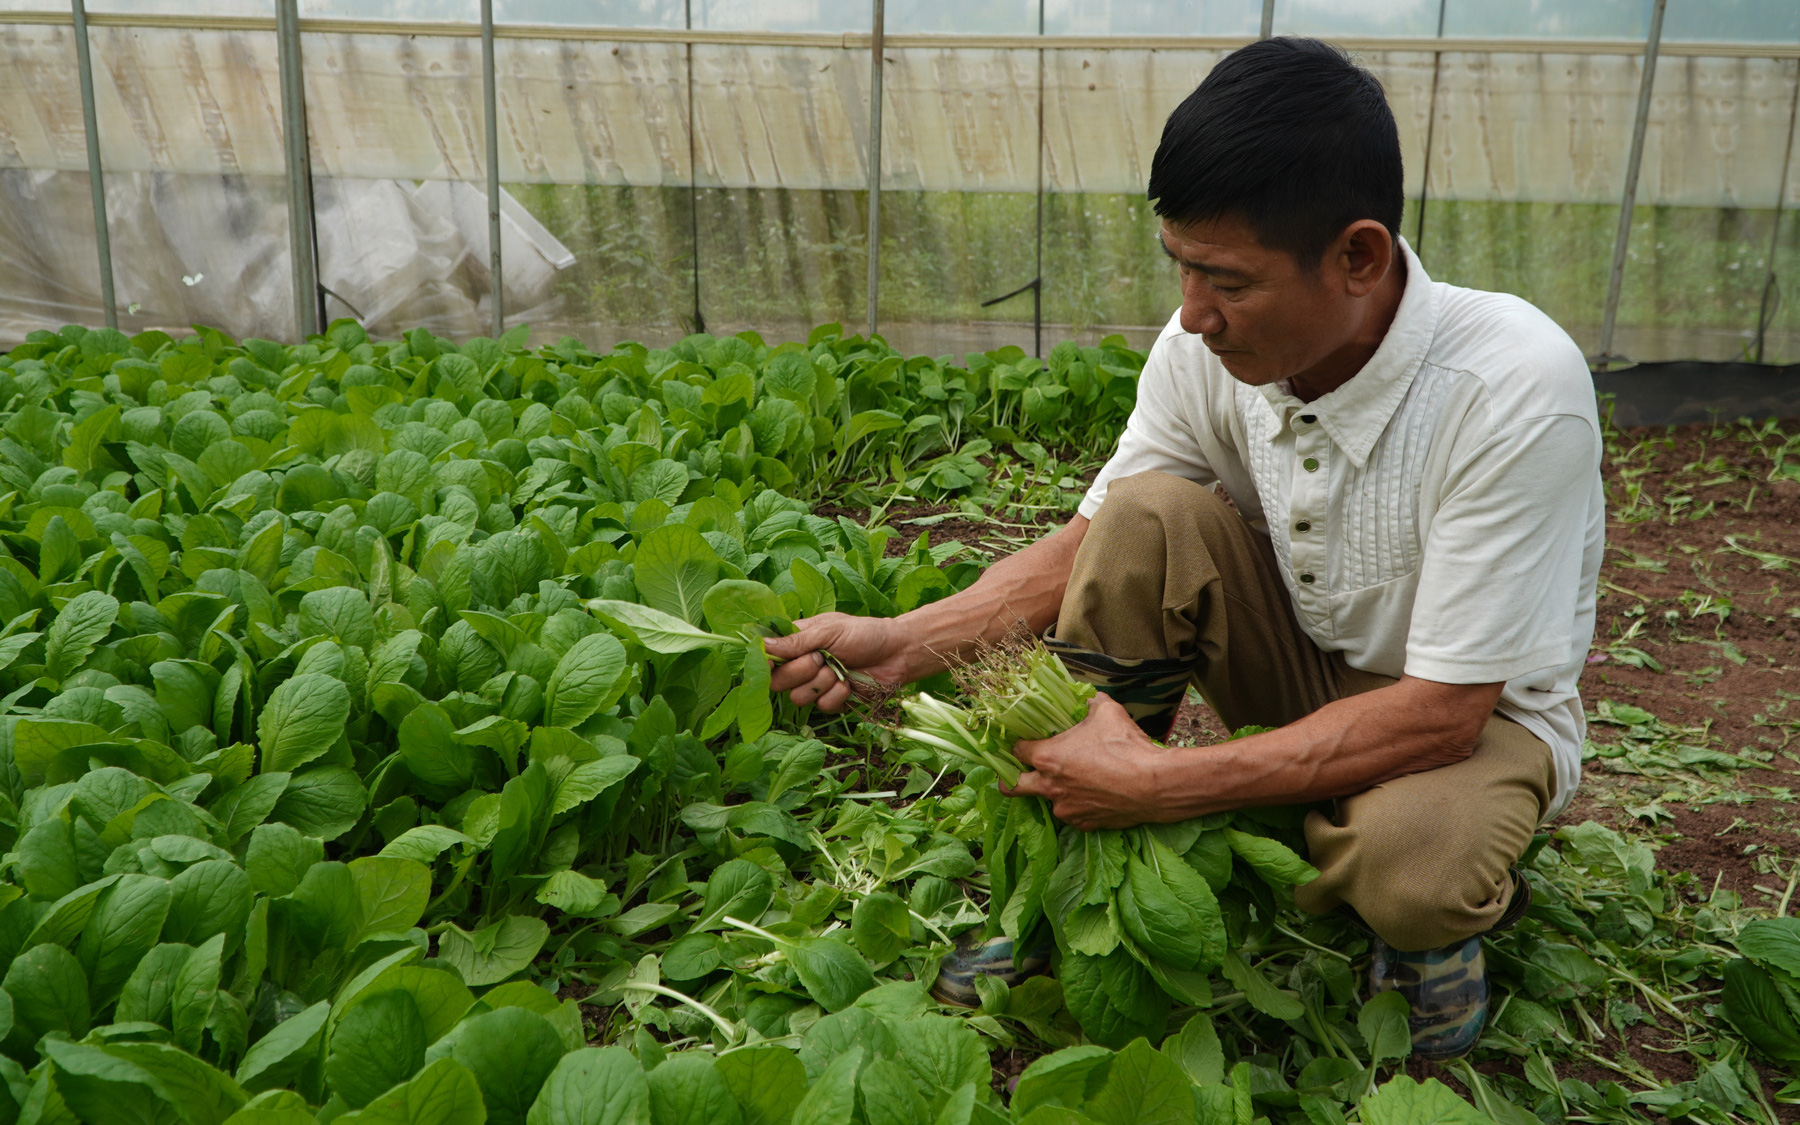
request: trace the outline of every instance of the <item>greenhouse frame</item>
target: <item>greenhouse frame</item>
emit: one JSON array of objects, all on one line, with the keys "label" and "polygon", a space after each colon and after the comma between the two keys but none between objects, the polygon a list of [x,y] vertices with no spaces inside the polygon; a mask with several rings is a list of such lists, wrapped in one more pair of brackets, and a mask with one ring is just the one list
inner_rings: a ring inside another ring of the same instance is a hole
[{"label": "greenhouse frame", "polygon": [[1792,282],[1800,178],[1790,174],[1800,86],[1800,12],[1780,3],[1606,2],[1570,11],[1542,2],[1253,0],[1164,6],[1123,0],[1018,0],[978,4],[623,0],[582,8],[519,1],[367,4],[229,0],[204,13],[152,0],[94,6],[11,0],[0,14],[0,184],[0,337],[76,321],[136,328],[206,322],[240,334],[290,338],[350,315],[378,334],[416,323],[463,336],[525,322],[546,333],[666,341],[690,329],[796,331],[828,319],[882,333],[904,348],[940,352],[1120,332],[1144,347],[1174,303],[1143,186],[1164,116],[1222,54],[1263,34],[1316,34],[1343,45],[1381,77],[1397,114],[1407,162],[1406,234],[1436,278],[1520,293],[1556,317],[1598,364],[1665,359],[1800,360]]}]

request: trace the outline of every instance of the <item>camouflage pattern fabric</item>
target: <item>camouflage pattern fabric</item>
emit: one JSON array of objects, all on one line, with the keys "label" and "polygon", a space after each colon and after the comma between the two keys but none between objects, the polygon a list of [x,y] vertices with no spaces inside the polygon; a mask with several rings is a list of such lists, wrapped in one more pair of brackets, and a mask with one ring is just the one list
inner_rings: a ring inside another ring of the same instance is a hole
[{"label": "camouflage pattern fabric", "polygon": [[[1371,931],[1348,907],[1344,907],[1359,927],[1371,933],[1373,954],[1370,967],[1371,994],[1398,989],[1412,1007],[1409,1022],[1415,1056],[1432,1060],[1447,1060],[1466,1054],[1477,1042],[1487,1020],[1489,993],[1481,935],[1437,949],[1410,953],[1394,950]],[[1532,900],[1531,886],[1516,867],[1510,872],[1514,890],[1503,916],[1487,934],[1508,929],[1524,916]]]},{"label": "camouflage pattern fabric", "polygon": [[975,982],[977,976],[995,977],[1010,987],[1047,969],[1053,948],[1048,936],[1036,943],[1022,956],[1015,957],[1015,944],[1012,938],[1001,936],[984,940],[978,938],[959,940],[956,948],[941,961],[937,978],[929,992],[939,1003],[971,1009],[979,1007],[981,1002]]},{"label": "camouflage pattern fabric", "polygon": [[1489,987],[1480,935],[1440,949],[1417,952],[1398,952],[1379,939],[1374,939],[1370,973],[1371,993],[1399,990],[1411,1006],[1409,1024],[1415,1057],[1438,1061],[1461,1057],[1475,1046],[1488,1019]]},{"label": "camouflage pattern fabric", "polygon": [[1088,650],[1048,635],[1044,639],[1045,646],[1060,658],[1076,680],[1090,684],[1122,705],[1146,734],[1159,742],[1167,738],[1193,671],[1193,660],[1177,658],[1123,659]]}]

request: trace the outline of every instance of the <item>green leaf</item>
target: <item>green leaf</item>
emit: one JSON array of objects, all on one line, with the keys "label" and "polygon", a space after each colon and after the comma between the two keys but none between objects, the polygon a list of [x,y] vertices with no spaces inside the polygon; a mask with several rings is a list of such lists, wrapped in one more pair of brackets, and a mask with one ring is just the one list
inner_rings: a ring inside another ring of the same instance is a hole
[{"label": "green leaf", "polygon": [[236,1079],[246,1090],[257,1092],[294,1083],[306,1065],[316,1057],[330,1007],[328,1001],[319,1001],[275,1026],[249,1047],[236,1073]]},{"label": "green leaf", "polygon": [[178,1106],[184,1117],[195,1125],[218,1125],[232,1116],[247,1101],[245,1092],[227,1075],[191,1054],[166,1044],[128,1042],[109,1045],[103,1048],[107,1053],[132,1065],[141,1073],[154,1093],[167,1104]]},{"label": "green leaf", "polygon": [[206,860],[192,865],[170,880],[171,903],[162,933],[165,941],[197,946],[217,934],[228,934],[235,940],[249,915],[254,895],[249,876],[234,863],[226,860]]},{"label": "green leaf", "polygon": [[864,1115],[870,1125],[931,1125],[930,1113],[911,1075],[899,1061],[884,1057],[874,1057],[862,1068],[857,1081]]},{"label": "green leaf", "polygon": [[559,815],[594,799],[635,772],[640,763],[638,759],[621,753],[575,765],[555,788],[551,815]]},{"label": "green leaf", "polygon": [[227,793],[212,808],[214,815],[224,824],[226,840],[234,844],[260,824],[270,815],[292,775],[282,772],[265,772],[252,777]]},{"label": "green leaf", "polygon": [[12,960],[0,985],[12,997],[15,1031],[23,1030],[32,1043],[51,1031],[60,1031],[75,1039],[87,1034],[91,1016],[88,982],[76,957],[60,945],[44,944],[33,947]]},{"label": "green leaf", "polygon": [[1063,953],[1058,974],[1064,985],[1065,1003],[1090,1039],[1105,1046],[1119,1047],[1139,1036],[1159,1038],[1167,1018],[1170,1001],[1148,972],[1122,948],[1100,958],[1072,952]]},{"label": "green leaf", "polygon": [[1362,1006],[1357,1018],[1358,1031],[1368,1046],[1371,1066],[1383,1061],[1404,1059],[1412,1053],[1412,1043],[1409,1025],[1410,1006],[1405,997],[1396,989],[1374,996]]},{"label": "green leaf", "polygon": [[75,597],[58,613],[46,633],[45,674],[53,680],[61,681],[80,668],[97,645],[110,631],[118,616],[120,602],[107,594],[91,590]]},{"label": "green leaf", "polygon": [[849,1125],[856,1108],[856,1080],[866,1052],[862,1046],[851,1046],[844,1052],[836,1056],[809,1088],[796,1106],[790,1120],[792,1125]]},{"label": "green leaf", "polygon": [[669,1059],[649,1072],[648,1080],[652,1120],[658,1125],[741,1125],[742,1115],[723,1078],[719,1075],[710,1059],[696,1054],[682,1054]]},{"label": "green leaf", "polygon": [[788,950],[788,960],[800,982],[811,997],[829,1012],[836,1012],[848,1007],[860,996],[875,986],[875,979],[867,962],[846,944],[827,938],[800,938]]},{"label": "green leaf", "polygon": [[367,856],[350,861],[349,867],[357,897],[359,922],[358,939],[377,933],[406,931],[418,923],[430,899],[431,881],[430,870],[423,864],[408,858],[377,856]]},{"label": "green leaf", "polygon": [[1097,1045],[1084,1045],[1063,1049],[1032,1061],[1021,1074],[1010,1105],[1016,1120],[1023,1120],[1036,1110],[1047,1107],[1077,1108],[1096,1096],[1105,1084],[1115,1052]]},{"label": "green leaf", "polygon": [[605,916],[618,910],[618,899],[608,892],[606,884],[576,871],[564,869],[553,873],[540,887],[535,895],[536,901],[553,906],[565,913],[577,916]]},{"label": "green leaf", "polygon": [[410,1081],[380,1096],[363,1109],[337,1118],[338,1125],[482,1125],[488,1118],[476,1078],[467,1068],[451,1058],[440,1058],[427,1065]]},{"label": "green leaf", "polygon": [[1742,954],[1760,963],[1780,970],[1792,976],[1800,977],[1800,918],[1783,917],[1752,920],[1741,927],[1733,941]]},{"label": "green leaf", "polygon": [[1365,1125],[1490,1125],[1489,1119],[1434,1078],[1421,1083],[1401,1074],[1387,1082],[1361,1103],[1361,1117]]},{"label": "green leaf", "polygon": [[911,944],[912,917],[906,905],[897,895],[884,891],[868,894],[856,904],[852,917],[851,933],[858,949],[871,961],[881,965],[894,960]]},{"label": "green leaf", "polygon": [[318,673],[305,673],[284,681],[272,693],[259,718],[258,731],[262,754],[262,769],[269,772],[291,771],[325,754],[343,733],[351,711],[351,699],[347,687],[337,678]]},{"label": "green leaf", "polygon": [[301,637],[326,636],[367,651],[374,647],[376,635],[374,617],[367,595],[361,590],[348,587],[336,587],[328,589],[311,591],[301,597],[298,609],[298,624]]},{"label": "green leaf", "polygon": [[[1133,857],[1128,860],[1124,879],[1117,890],[1118,917],[1127,934],[1149,954],[1178,968],[1191,970],[1199,960],[1201,952],[1199,941],[1202,925],[1197,911],[1177,897],[1150,865]],[[1190,870],[1171,854],[1169,871]],[[1204,887],[1204,881],[1195,876],[1191,882]]]},{"label": "green leaf", "polygon": [[372,993],[392,989],[404,990],[411,995],[421,1015],[427,1043],[435,1043],[453,1028],[475,1003],[474,995],[467,986],[453,974],[443,969],[412,964],[398,964],[385,969],[372,980],[365,991]]},{"label": "green leaf", "polygon": [[1104,1085],[1098,1094],[1084,1109],[1087,1114],[1105,1125],[1185,1125],[1192,1121],[1194,1109],[1193,1083],[1177,1063],[1153,1049],[1147,1041],[1141,1038],[1132,1041],[1114,1058]]},{"label": "green leaf", "polygon": [[744,1125],[787,1125],[794,1111],[804,1096],[807,1083],[805,1069],[791,1049],[774,1046],[760,1046],[735,1050],[718,1058],[713,1065],[742,1111]]},{"label": "green leaf", "polygon": [[323,845],[319,839],[306,835],[287,823],[261,824],[252,831],[245,858],[245,869],[250,877],[253,892],[276,897],[288,894],[298,885],[308,868],[324,859]]},{"label": "green leaf", "polygon": [[411,859],[420,863],[429,864],[450,847],[469,845],[474,841],[463,833],[442,825],[421,825],[410,829],[388,842],[378,855]]},{"label": "green leaf", "polygon": [[764,583],[747,580],[727,579],[714,584],[701,600],[707,626],[716,633],[738,636],[747,640],[791,633],[794,627],[779,597]]},{"label": "green leaf", "polygon": [[506,1007],[468,1019],[457,1029],[450,1055],[474,1074],[491,1125],[523,1125],[530,1108],[564,1052],[561,1037],[543,1016],[519,1007]]},{"label": "green leaf", "polygon": [[82,931],[79,947],[81,964],[88,978],[92,1005],[102,1009],[113,1002],[141,960],[156,943],[170,908],[171,898],[168,881],[150,876],[125,873],[97,902]]},{"label": "green leaf", "polygon": [[645,605],[610,599],[592,599],[586,603],[590,610],[652,652],[671,655],[702,648],[738,644],[737,638],[705,631],[676,616]]},{"label": "green leaf", "polygon": [[473,777],[473,761],[470,749],[455,737],[455,728],[448,715],[439,704],[427,701],[413,708],[400,723],[398,734],[399,753],[409,772],[427,786],[449,791],[460,791],[468,787]]},{"label": "green leaf", "polygon": [[1734,959],[1725,963],[1723,971],[1723,1006],[1725,1014],[1733,1026],[1760,1051],[1769,1058],[1790,1063],[1800,1062],[1800,1025],[1773,978],[1767,971],[1745,959]]},{"label": "green leaf", "polygon": [[749,860],[733,859],[719,865],[708,880],[699,916],[689,933],[698,933],[725,927],[724,918],[728,916],[754,924],[768,908],[774,894],[774,883],[767,871]]},{"label": "green leaf", "polygon": [[[986,1085],[992,1078],[992,1064],[982,1040],[965,1020],[927,1014],[891,1020],[899,1055],[921,1090],[925,1092],[933,1110],[941,1109],[948,1094],[971,1083]],[[866,1003],[874,992],[862,998]]]},{"label": "green leaf", "polygon": [[527,1116],[527,1125],[652,1125],[649,1087],[642,1065],[622,1047],[585,1048],[565,1054],[545,1082]]},{"label": "green leaf", "polygon": [[355,772],[345,767],[329,766],[307,770],[293,776],[271,815],[307,835],[326,841],[333,840],[349,831],[361,817],[368,801],[368,794]]},{"label": "green leaf", "polygon": [[633,561],[633,580],[646,606],[697,625],[703,619],[703,597],[720,576],[720,559],[697,530],[687,524],[669,524],[652,531],[641,540]]},{"label": "green leaf", "polygon": [[629,667],[623,647],[617,639],[607,633],[597,633],[581,638],[567,651],[557,665],[546,688],[545,704],[548,723],[558,726],[576,727],[596,713],[611,707],[618,701],[629,681]]},{"label": "green leaf", "polygon": [[57,1071],[57,1086],[68,1106],[85,1121],[106,1124],[162,1120],[158,1105],[179,1107],[180,1120],[197,1125],[219,1125],[245,1103],[245,1094],[228,1077],[188,1053],[156,1043],[123,1043],[104,1047],[52,1041],[45,1048]]},{"label": "green leaf", "polygon": [[117,1022],[153,1022],[171,1025],[170,1004],[177,976],[195,951],[190,946],[173,944],[161,944],[153,947],[134,968],[121,992],[115,1012]]},{"label": "green leaf", "polygon": [[426,1044],[424,1023],[410,993],[396,989],[362,995],[337,1023],[332,1035],[325,1070],[333,1092],[354,1108],[361,1108],[394,1086],[410,1079],[423,1064]]},{"label": "green leaf", "polygon": [[1286,846],[1270,838],[1246,833],[1233,828],[1225,828],[1224,833],[1226,841],[1234,852],[1268,882],[1285,885],[1301,885],[1317,877],[1318,871]]},{"label": "green leaf", "polygon": [[1209,1015],[1203,1010],[1191,1016],[1179,1032],[1164,1041],[1160,1049],[1179,1065],[1196,1086],[1215,1085],[1223,1081],[1225,1071],[1223,1048]]},{"label": "green leaf", "polygon": [[1280,1020],[1299,1020],[1304,1014],[1304,1008],[1297,998],[1276,988],[1266,977],[1249,963],[1240,952],[1232,951],[1226,955],[1220,966],[1221,974],[1244,994],[1245,998],[1256,1010]]},{"label": "green leaf", "polygon": [[440,956],[458,970],[466,984],[477,987],[499,983],[528,966],[548,937],[549,927],[542,919],[509,915],[499,921],[469,933],[453,925],[439,939]]}]

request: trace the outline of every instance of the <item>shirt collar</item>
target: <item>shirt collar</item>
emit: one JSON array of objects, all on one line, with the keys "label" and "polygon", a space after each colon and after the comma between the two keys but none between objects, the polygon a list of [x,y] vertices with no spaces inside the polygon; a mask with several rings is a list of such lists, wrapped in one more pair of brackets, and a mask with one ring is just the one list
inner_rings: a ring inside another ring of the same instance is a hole
[{"label": "shirt collar", "polygon": [[1358,468],[1363,467],[1374,446],[1406,394],[1431,345],[1439,317],[1438,293],[1410,246],[1401,238],[1399,242],[1407,275],[1401,301],[1382,343],[1362,369],[1338,388],[1306,404],[1289,392],[1286,381],[1258,387],[1280,425],[1269,436],[1278,435],[1294,412],[1302,410],[1315,417],[1337,447],[1344,451]]}]

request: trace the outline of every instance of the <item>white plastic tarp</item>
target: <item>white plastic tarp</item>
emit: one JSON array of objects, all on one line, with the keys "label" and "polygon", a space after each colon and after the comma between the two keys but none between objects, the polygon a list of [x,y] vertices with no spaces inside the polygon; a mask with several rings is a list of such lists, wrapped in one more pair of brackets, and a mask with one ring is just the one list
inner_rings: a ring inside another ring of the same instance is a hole
[{"label": "white plastic tarp", "polygon": [[[107,197],[120,325],[131,331],[205,324],[228,326],[236,335],[292,339],[294,321],[284,183],[268,177],[120,173],[107,176]],[[353,316],[373,333],[390,336],[417,325],[459,339],[491,330],[486,194],[466,183],[320,179],[315,186],[320,281],[327,291],[327,316]],[[86,174],[0,168],[0,343],[19,340],[32,330],[104,322]],[[558,311],[557,274],[574,263],[574,256],[507,195],[502,195],[502,243],[505,299],[510,323],[552,316]]]}]

